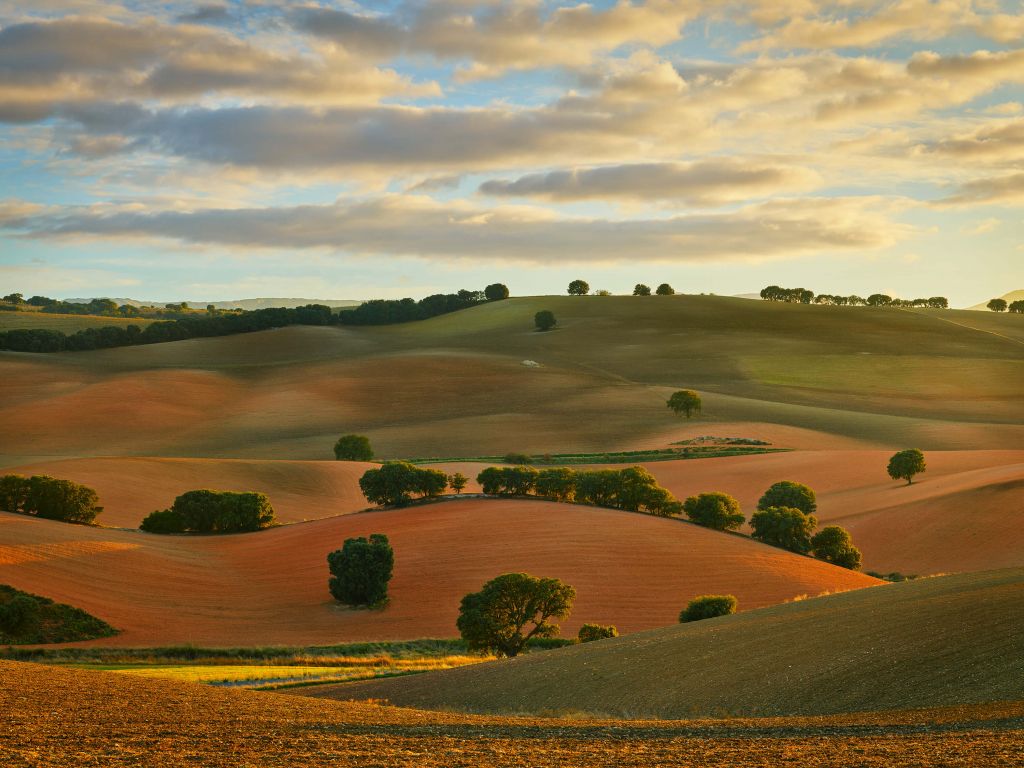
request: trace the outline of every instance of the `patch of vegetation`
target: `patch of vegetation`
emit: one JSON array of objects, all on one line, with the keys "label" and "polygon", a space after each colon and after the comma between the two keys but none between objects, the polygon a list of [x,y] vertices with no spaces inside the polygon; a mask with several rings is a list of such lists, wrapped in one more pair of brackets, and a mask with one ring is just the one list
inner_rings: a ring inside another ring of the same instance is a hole
[{"label": "patch of vegetation", "polygon": [[688,603],[686,607],[679,615],[679,623],[685,623],[734,614],[738,605],[737,597],[731,595],[704,595],[695,598]]},{"label": "patch of vegetation", "polygon": [[140,525],[141,530],[151,533],[165,534],[174,533],[225,533],[248,532],[264,529],[276,524],[275,513],[267,495],[256,492],[232,492],[204,489],[187,492],[178,496],[170,509],[156,511],[147,516]]},{"label": "patch of vegetation", "polygon": [[355,434],[348,434],[340,437],[335,444],[334,451],[336,460],[369,462],[373,460],[374,454],[367,436]]},{"label": "patch of vegetation", "polygon": [[48,598],[21,591],[7,585],[0,585],[0,643],[8,645],[70,642],[108,637],[117,634],[117,630],[105,622],[76,607],[56,602]]},{"label": "patch of vegetation", "polygon": [[892,572],[885,574],[873,571],[865,571],[866,575],[882,580],[894,583],[898,583],[918,579],[919,575],[905,575],[899,572]]},{"label": "patch of vegetation", "polygon": [[73,482],[44,475],[34,475],[30,477],[14,474],[0,476],[0,510],[48,519],[90,525],[104,508],[98,504],[98,495],[94,489]]},{"label": "patch of vegetation", "polygon": [[359,607],[372,607],[384,604],[387,599],[387,588],[393,572],[394,554],[387,537],[382,534],[371,534],[369,538],[363,537],[345,539],[342,549],[330,553],[327,557],[330,572],[329,589],[335,599],[347,605]]},{"label": "patch of vegetation", "polygon": [[500,455],[461,457],[424,457],[405,459],[412,464],[450,463],[459,462],[486,463],[500,462],[511,464],[550,465],[612,464],[710,458],[759,454],[790,451],[785,448],[767,448],[737,444],[726,447],[715,445],[689,445],[683,448],[668,448],[613,452],[538,454],[512,453]]},{"label": "patch of vegetation", "polygon": [[617,638],[619,634],[616,627],[612,625],[601,625],[588,623],[582,625],[578,632],[577,639],[579,643],[591,642],[603,639]]},{"label": "patch of vegetation", "polygon": [[360,489],[369,502],[384,506],[403,506],[411,501],[414,494],[421,499],[433,498],[442,494],[448,486],[449,478],[443,471],[431,469],[421,469],[408,462],[398,461],[387,461],[380,468],[367,470],[359,480]]}]

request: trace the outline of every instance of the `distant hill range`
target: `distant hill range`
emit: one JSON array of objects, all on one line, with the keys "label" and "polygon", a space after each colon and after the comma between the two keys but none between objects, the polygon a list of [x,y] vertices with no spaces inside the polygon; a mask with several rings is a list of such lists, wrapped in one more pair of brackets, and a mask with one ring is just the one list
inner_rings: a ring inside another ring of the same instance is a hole
[{"label": "distant hill range", "polygon": [[[351,307],[360,305],[363,301],[355,300],[337,300],[294,298],[254,298],[230,301],[188,301],[189,306],[195,308],[203,308],[211,304],[218,309],[235,309],[252,310],[270,308],[293,308],[310,304],[318,304],[334,307]],[[121,305],[128,305],[140,307],[149,306],[162,307],[167,304],[181,302],[157,301],[145,301],[128,298],[102,297],[95,298],[109,298]],[[69,298],[64,301],[71,303],[88,303],[92,298]]]},{"label": "distant hill range", "polygon": [[[994,298],[1002,298],[1009,304],[1015,301],[1024,300],[1024,289],[1009,292],[1000,297],[991,297]],[[987,310],[987,304],[990,299],[977,304],[966,308],[970,310]]]}]

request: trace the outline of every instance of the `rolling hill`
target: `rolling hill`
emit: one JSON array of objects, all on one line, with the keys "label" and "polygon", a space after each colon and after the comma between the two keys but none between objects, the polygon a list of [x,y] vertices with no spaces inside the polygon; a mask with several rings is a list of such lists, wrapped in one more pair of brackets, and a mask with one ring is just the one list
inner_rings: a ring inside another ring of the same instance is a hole
[{"label": "rolling hill", "polygon": [[[991,298],[1003,298],[1008,304],[1014,302],[1012,301],[1024,300],[1024,289],[1011,291],[1000,296],[996,296]],[[979,311],[977,310],[990,311],[987,306],[988,300],[986,300],[967,308],[968,310]]]},{"label": "rolling hill", "polygon": [[400,706],[492,713],[584,711],[610,716],[675,718],[707,716],[812,715],[854,711],[969,704],[1024,699],[1024,568],[942,577],[829,596],[507,660],[409,677],[306,689],[308,696],[384,700]]},{"label": "rolling hill", "polygon": [[[563,632],[573,635],[584,622],[613,623],[626,633],[673,623],[680,609],[695,595],[713,592],[735,593],[743,610],[775,604],[794,597],[870,586],[880,583],[869,577],[754,542],[746,538],[712,531],[687,523],[618,511],[536,501],[465,499],[426,506],[342,516],[242,535],[186,537],[77,526],[0,512],[0,581],[76,605],[123,631],[105,644],[132,646],[191,642],[204,645],[329,644],[345,640],[402,639],[454,636],[459,599],[501,572],[520,571],[561,578],[578,589],[578,600]],[[388,608],[380,611],[348,610],[336,605],[328,593],[326,555],[349,537],[375,532],[388,534],[397,557]]]},{"label": "rolling hill", "polygon": [[[1024,369],[1024,316],[988,317],[969,312],[787,305],[711,296],[671,297],[532,297],[500,301],[416,323],[366,328],[299,327],[235,336],[87,352],[46,355],[0,353],[0,418],[20,439],[4,446],[0,462],[10,465],[47,456],[136,455],[304,459],[327,457],[338,433],[367,433],[381,456],[448,456],[647,447],[694,434],[713,434],[742,424],[751,438],[783,431],[814,447],[920,447],[924,449],[1007,448],[1024,444],[1024,414],[1020,383]],[[687,424],[672,419],[663,405],[668,393],[679,387],[696,388],[704,396],[704,417]],[[546,334],[532,331],[532,315],[549,307],[559,319],[559,329]]]}]

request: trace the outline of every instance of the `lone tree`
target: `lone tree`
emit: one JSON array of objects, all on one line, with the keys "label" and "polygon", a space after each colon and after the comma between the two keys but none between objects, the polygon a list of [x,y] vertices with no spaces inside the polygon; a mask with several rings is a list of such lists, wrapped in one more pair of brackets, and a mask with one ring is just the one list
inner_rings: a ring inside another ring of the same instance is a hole
[{"label": "lone tree", "polygon": [[786,507],[795,508],[806,514],[813,514],[817,509],[815,492],[804,484],[791,481],[780,481],[769,487],[759,500],[757,506],[760,511],[773,507]]},{"label": "lone tree", "polygon": [[651,296],[651,289],[648,285],[642,284],[636,284],[633,291],[632,295],[637,296]]},{"label": "lone tree", "polygon": [[484,292],[485,298],[489,301],[494,301],[506,299],[509,297],[509,289],[503,284],[499,283],[495,283],[485,287]]},{"label": "lone tree", "polygon": [[695,598],[689,602],[687,606],[679,615],[679,622],[684,623],[723,616],[735,613],[738,605],[737,597],[730,595],[704,595]]},{"label": "lone tree", "polygon": [[576,596],[575,589],[555,578],[537,578],[525,573],[507,573],[488,581],[479,592],[467,594],[461,602],[457,626],[469,650],[492,652],[500,656],[514,657],[524,650],[529,640],[534,637],[555,637],[560,628],[549,619],[567,617]]},{"label": "lone tree", "polygon": [[558,323],[553,313],[549,310],[541,310],[536,313],[534,319],[535,325],[539,331],[548,331]]},{"label": "lone tree", "polygon": [[700,413],[702,404],[701,399],[697,392],[690,390],[680,390],[673,393],[667,401],[667,406],[677,415],[681,415],[689,419],[692,415]]},{"label": "lone tree", "polygon": [[460,472],[457,472],[448,476],[448,484],[450,488],[458,494],[460,494],[465,488],[468,482],[468,478]]},{"label": "lone tree", "polygon": [[374,456],[369,440],[366,436],[355,434],[348,434],[339,438],[334,447],[334,451],[336,460],[371,462]]},{"label": "lone tree", "polygon": [[662,283],[657,287],[656,292],[657,295],[674,295],[675,291],[670,284],[666,283]]},{"label": "lone tree", "polygon": [[997,312],[1002,312],[1006,311],[1008,305],[1005,299],[999,298],[994,298],[987,303],[987,308],[992,311]]},{"label": "lone tree", "polygon": [[897,452],[890,458],[887,469],[889,476],[894,479],[905,479],[908,485],[913,483],[913,478],[916,474],[923,473],[926,469],[924,454],[919,449],[908,449]]},{"label": "lone tree", "polygon": [[856,570],[860,568],[862,558],[860,550],[854,546],[849,533],[844,529],[838,526],[827,526],[815,534],[811,539],[811,543],[814,557],[841,567]]},{"label": "lone tree", "polygon": [[341,549],[330,553],[327,557],[330,572],[329,589],[334,599],[352,606],[372,606],[382,604],[387,599],[387,586],[392,576],[394,561],[394,554],[387,537],[382,534],[371,534],[368,539],[363,537],[346,539]]},{"label": "lone tree", "polygon": [[683,510],[690,520],[702,526],[722,531],[738,529],[745,520],[740,508],[740,504],[734,497],[723,493],[714,492],[688,497],[683,504]]},{"label": "lone tree", "polygon": [[567,291],[569,295],[585,295],[589,293],[590,287],[586,281],[578,279],[569,283]]},{"label": "lone tree", "polygon": [[752,538],[776,546],[801,554],[808,554],[811,549],[811,535],[817,525],[816,516],[803,513],[800,509],[788,507],[771,507],[755,512],[751,518]]},{"label": "lone tree", "polygon": [[582,625],[578,632],[578,641],[581,643],[591,642],[603,639],[608,639],[618,637],[618,632],[616,627],[612,625],[601,625],[588,623]]}]

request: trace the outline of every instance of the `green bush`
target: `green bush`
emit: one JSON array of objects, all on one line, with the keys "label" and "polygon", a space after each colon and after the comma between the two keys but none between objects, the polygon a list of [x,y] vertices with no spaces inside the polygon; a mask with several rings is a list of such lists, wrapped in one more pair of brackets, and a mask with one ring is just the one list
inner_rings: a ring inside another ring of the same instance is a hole
[{"label": "green bush", "polygon": [[356,434],[348,434],[339,438],[333,447],[336,460],[369,462],[373,460],[374,455],[368,437]]},{"label": "green bush", "polygon": [[547,331],[557,325],[557,321],[553,313],[549,310],[542,310],[535,313],[534,319],[536,328],[540,331]]},{"label": "green bush", "polygon": [[708,528],[721,531],[738,529],[746,520],[741,512],[739,502],[728,494],[714,492],[688,497],[683,504],[683,510],[691,521]]},{"label": "green bush", "polygon": [[600,625],[587,623],[581,626],[578,633],[578,639],[580,643],[583,643],[618,637],[618,632],[616,627],[612,625]]},{"label": "green bush", "polygon": [[811,539],[811,545],[814,557],[838,566],[854,570],[859,569],[862,559],[861,552],[854,546],[849,533],[844,529],[838,526],[827,526],[815,534]]},{"label": "green bush", "polygon": [[784,507],[797,509],[807,515],[812,515],[817,509],[815,492],[804,484],[791,481],[781,481],[772,485],[762,496],[758,502],[757,509],[762,510],[774,507]]},{"label": "green bush", "polygon": [[737,597],[730,595],[704,595],[695,598],[689,602],[687,606],[679,615],[679,623],[685,623],[727,615],[735,613],[738,605]]},{"label": "green bush", "polygon": [[393,572],[394,554],[387,537],[382,534],[371,534],[368,539],[363,537],[346,539],[341,549],[330,553],[327,557],[330,572],[329,589],[334,599],[352,606],[374,606],[383,603],[387,597],[387,587]]},{"label": "green bush", "polygon": [[754,513],[750,520],[752,531],[752,538],[796,553],[807,554],[812,549],[811,536],[817,524],[816,516],[804,514],[801,510],[790,507],[771,507]]}]

